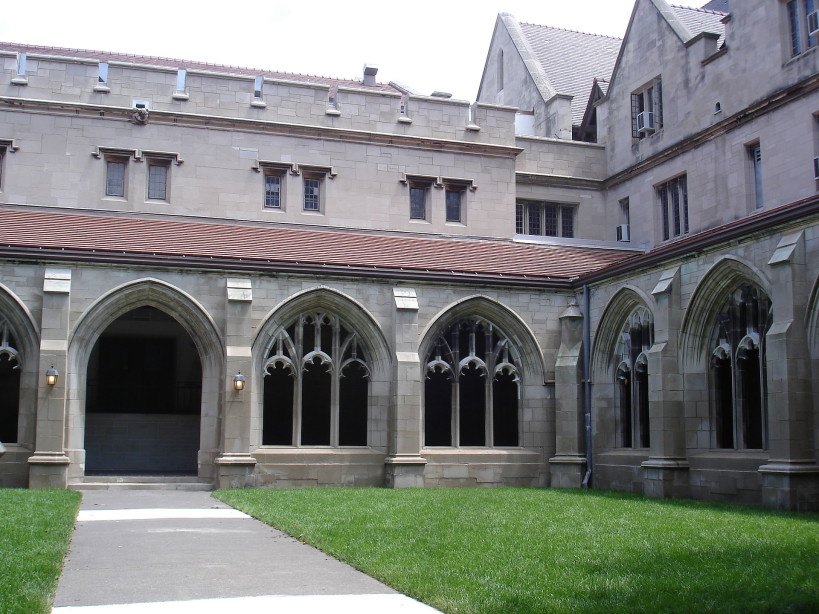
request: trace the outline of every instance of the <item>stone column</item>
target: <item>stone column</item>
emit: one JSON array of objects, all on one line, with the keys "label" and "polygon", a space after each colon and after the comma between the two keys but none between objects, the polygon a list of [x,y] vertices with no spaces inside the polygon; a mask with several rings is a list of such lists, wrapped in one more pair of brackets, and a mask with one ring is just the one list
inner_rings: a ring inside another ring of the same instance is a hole
[{"label": "stone column", "polygon": [[393,323],[395,356],[394,360],[392,409],[390,417],[390,433],[389,446],[390,454],[385,461],[386,467],[386,486],[393,488],[423,486],[426,461],[421,455],[422,427],[421,402],[423,391],[422,371],[418,351],[418,302],[415,289],[396,286],[393,290],[395,309]]},{"label": "stone column", "polygon": [[688,481],[688,464],[686,456],[684,396],[684,377],[680,369],[678,357],[678,339],[683,314],[680,299],[680,277],[679,266],[662,272],[659,282],[652,292],[656,300],[657,308],[654,317],[655,341],[648,353],[650,441],[650,454],[648,459],[641,464],[644,469],[644,494],[653,497],[686,497],[690,495]]},{"label": "stone column", "polygon": [[586,467],[584,435],[584,405],[582,361],[583,339],[583,314],[576,302],[573,300],[559,318],[561,327],[560,344],[555,365],[555,395],[556,405],[555,428],[555,456],[549,459],[551,479],[551,487],[577,488],[581,486]]},{"label": "stone column", "polygon": [[[29,466],[29,488],[67,488],[68,465],[70,461],[65,451],[64,441],[66,426],[67,355],[71,278],[71,269],[45,269],[41,323],[40,352],[36,418],[35,452],[28,460]],[[46,382],[46,371],[53,368],[59,373],[56,383],[51,385]]]},{"label": "stone column", "polygon": [[758,469],[762,477],[762,501],[767,507],[805,511],[819,511],[819,473],[813,439],[813,386],[805,323],[807,299],[811,289],[806,282],[804,232],[798,231],[782,238],[768,264],[771,268],[773,311],[774,320],[766,336],[768,439],[769,461]]},{"label": "stone column", "polygon": [[[251,320],[252,294],[251,280],[228,278],[226,300],[226,350],[223,431],[222,453],[216,460],[219,488],[239,488],[253,485],[253,477],[256,461],[250,453],[251,420],[254,385],[257,378],[253,372],[252,351],[252,324]],[[234,379],[238,376],[244,377],[243,389],[235,390]]]}]

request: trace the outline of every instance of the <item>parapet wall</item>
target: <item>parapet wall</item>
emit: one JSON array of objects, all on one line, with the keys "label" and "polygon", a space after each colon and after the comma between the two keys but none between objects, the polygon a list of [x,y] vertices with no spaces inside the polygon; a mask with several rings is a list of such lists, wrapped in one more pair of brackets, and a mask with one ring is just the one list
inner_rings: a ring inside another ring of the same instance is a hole
[{"label": "parapet wall", "polygon": [[222,72],[199,70],[185,70],[184,89],[179,89],[179,72],[176,68],[111,61],[104,81],[100,81],[100,60],[27,53],[24,74],[18,74],[18,53],[0,50],[0,95],[15,98],[69,102],[110,107],[131,108],[142,103],[150,109],[188,114],[236,118],[382,133],[489,144],[514,145],[514,109],[465,101],[403,94],[399,90],[391,91],[264,78],[261,96],[255,96],[256,76],[231,73],[229,66]]}]

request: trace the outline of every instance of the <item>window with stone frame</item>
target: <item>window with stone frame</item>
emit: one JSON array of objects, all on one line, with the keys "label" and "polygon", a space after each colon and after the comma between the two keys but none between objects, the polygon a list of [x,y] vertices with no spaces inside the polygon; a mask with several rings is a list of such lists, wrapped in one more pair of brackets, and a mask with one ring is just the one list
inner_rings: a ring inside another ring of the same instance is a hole
[{"label": "window with stone frame", "polygon": [[667,240],[689,233],[689,220],[687,186],[687,175],[681,175],[656,186],[656,190],[660,212],[660,216],[662,227],[662,239]]},{"label": "window with stone frame", "polygon": [[5,163],[7,148],[4,144],[0,143],[0,191],[2,191],[4,186],[5,170]]},{"label": "window with stone frame", "polygon": [[632,137],[636,139],[642,139],[656,132],[662,128],[663,122],[662,81],[659,75],[649,83],[637,90],[631,93],[631,117]]},{"label": "window with stone frame", "polygon": [[118,155],[110,154],[105,156],[105,195],[108,196],[125,198],[127,194],[127,173],[129,158],[123,155]]},{"label": "window with stone frame", "polygon": [[440,446],[453,447],[514,447],[519,445],[519,431],[518,402],[521,384],[516,351],[507,337],[493,324],[481,318],[474,317],[462,319],[449,326],[437,340],[426,358],[424,404],[424,445],[428,447]]},{"label": "window with stone frame", "polygon": [[654,342],[654,327],[650,312],[645,307],[639,307],[630,314],[622,328],[615,352],[615,359],[617,363],[616,373],[617,433],[618,437],[617,446],[625,448],[650,448],[649,376],[647,354]]},{"label": "window with stone frame", "polygon": [[169,184],[171,164],[171,159],[162,157],[146,157],[147,169],[147,200],[154,200],[169,201]]},{"label": "window with stone frame", "polygon": [[465,222],[465,211],[466,191],[467,185],[453,182],[446,182],[444,186],[445,192],[445,210],[446,222]]},{"label": "window with stone frame", "polygon": [[796,56],[816,46],[819,41],[819,37],[811,34],[819,28],[819,15],[817,11],[817,0],[790,0],[785,4],[786,18],[787,18],[789,39],[788,43],[791,56]]},{"label": "window with stone frame", "polygon": [[576,207],[572,205],[567,205],[555,203],[520,200],[516,205],[516,234],[563,237],[570,238],[575,237],[575,223]]},{"label": "window with stone frame", "polygon": [[273,342],[264,364],[263,414],[262,445],[305,446],[368,446],[368,415],[370,370],[367,352],[356,333],[338,316],[329,312],[316,310],[303,313],[273,335]]},{"label": "window with stone frame", "polygon": [[718,448],[739,449],[764,449],[767,445],[766,415],[767,411],[766,396],[767,388],[765,335],[772,321],[771,300],[758,288],[749,284],[740,287],[731,293],[721,307],[712,331],[709,375],[711,393],[713,445]]},{"label": "window with stone frame", "polygon": [[0,442],[9,443],[18,443],[19,404],[21,364],[16,341],[12,333],[11,327],[7,321],[0,316]]},{"label": "window with stone frame", "polygon": [[432,181],[416,179],[408,180],[410,204],[410,220],[429,220],[429,204]]}]

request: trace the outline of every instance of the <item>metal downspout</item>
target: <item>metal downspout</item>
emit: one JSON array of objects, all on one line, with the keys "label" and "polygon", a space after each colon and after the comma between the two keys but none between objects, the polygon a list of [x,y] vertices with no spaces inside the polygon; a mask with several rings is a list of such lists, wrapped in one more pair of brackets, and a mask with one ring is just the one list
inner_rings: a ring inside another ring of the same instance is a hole
[{"label": "metal downspout", "polygon": [[588,285],[583,285],[583,303],[584,307],[583,330],[583,372],[584,394],[584,415],[585,437],[586,470],[582,483],[582,488],[590,488],[592,476],[592,434],[591,411],[591,391],[590,368],[590,293]]}]

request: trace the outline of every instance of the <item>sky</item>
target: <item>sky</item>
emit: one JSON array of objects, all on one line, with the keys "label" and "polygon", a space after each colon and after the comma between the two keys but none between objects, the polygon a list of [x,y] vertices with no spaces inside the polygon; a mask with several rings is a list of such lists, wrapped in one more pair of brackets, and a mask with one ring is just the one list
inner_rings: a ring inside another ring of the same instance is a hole
[{"label": "sky", "polygon": [[40,0],[35,3],[6,1],[0,13],[0,41],[110,51],[202,61],[245,67],[341,78],[361,78],[364,63],[377,65],[379,82],[397,81],[425,95],[437,90],[451,92],[456,99],[475,100],[497,13],[510,12],[520,21],[619,37],[624,36],[634,0],[470,0],[412,0],[404,2],[381,0],[318,0],[213,2],[209,0],[122,1],[105,3],[86,0]]}]

